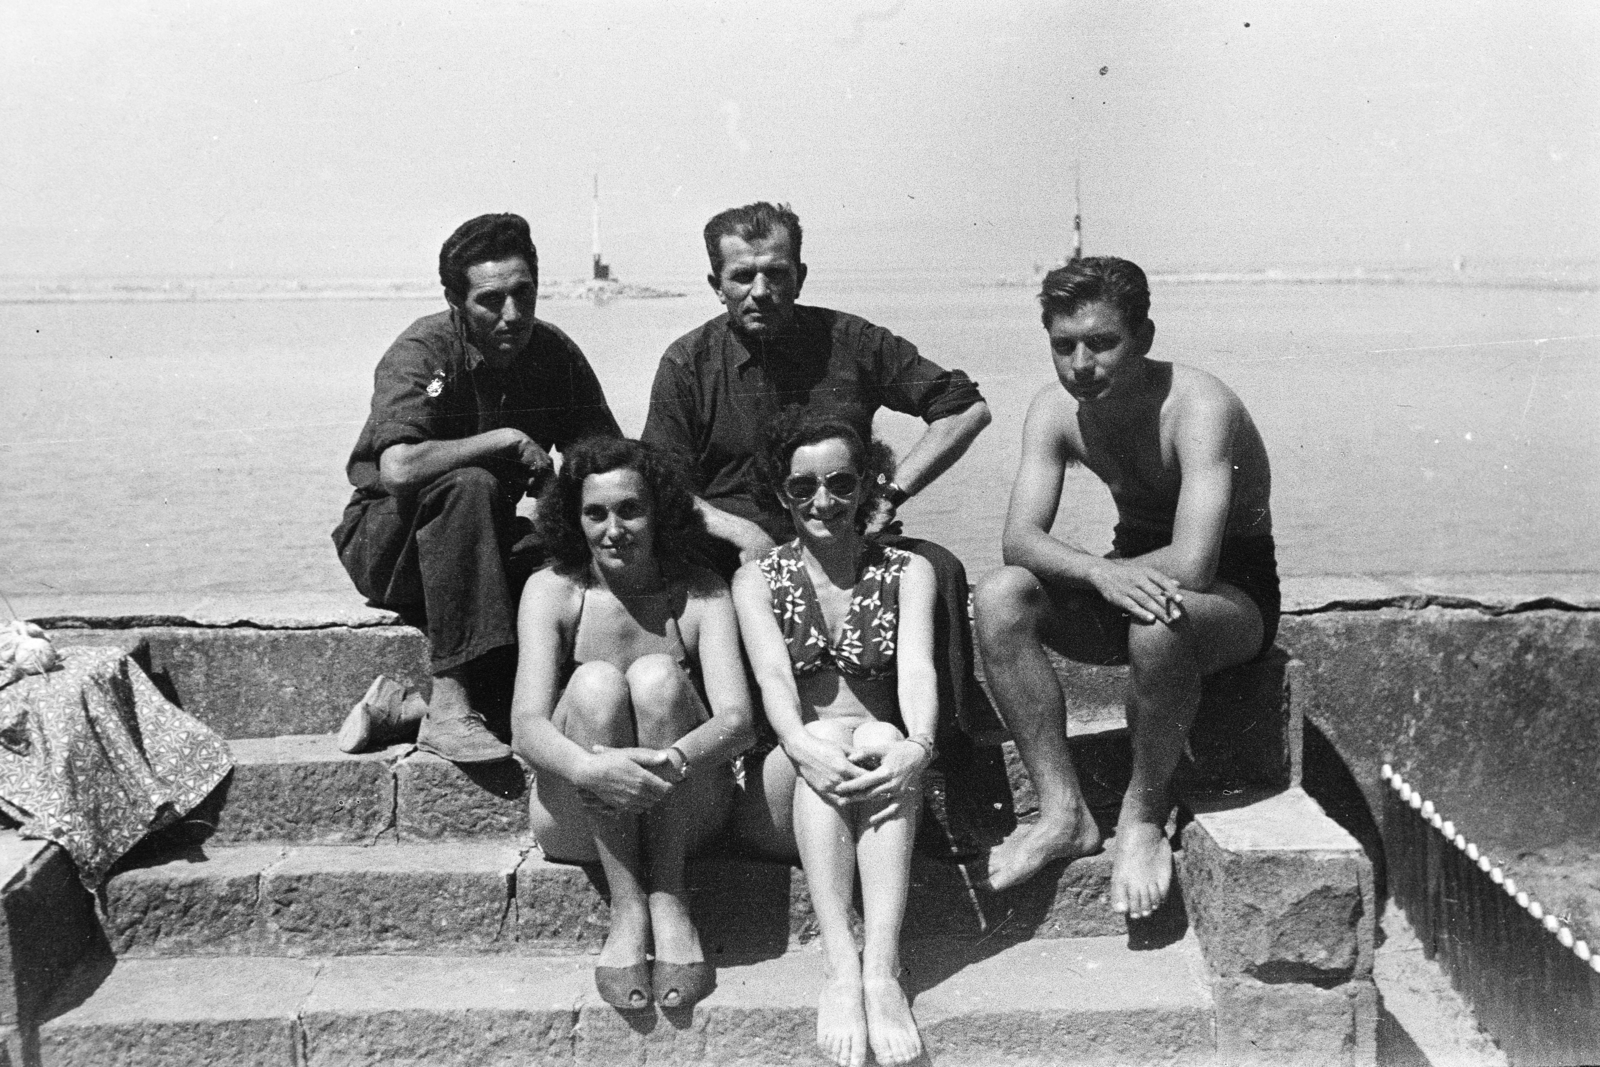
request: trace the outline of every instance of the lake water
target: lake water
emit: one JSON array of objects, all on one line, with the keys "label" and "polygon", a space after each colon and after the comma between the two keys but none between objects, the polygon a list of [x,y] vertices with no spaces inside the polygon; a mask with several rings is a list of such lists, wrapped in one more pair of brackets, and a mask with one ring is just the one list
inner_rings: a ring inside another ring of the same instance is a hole
[{"label": "lake water", "polygon": [[[372,367],[391,339],[412,319],[442,306],[431,300],[0,304],[0,590],[13,596],[131,594],[179,605],[198,595],[351,594],[328,537],[349,494],[342,467],[369,405]],[[1250,407],[1271,453],[1280,565],[1285,575],[1600,571],[1600,298],[1593,292],[1383,285],[1163,284],[1155,283],[1156,356],[1190,362],[1222,376]],[[903,511],[908,531],[949,544],[977,577],[998,565],[998,539],[1028,400],[1052,375],[1032,292],[923,275],[882,277],[817,271],[806,300],[856,312],[913,340],[935,361],[967,369],[987,395],[996,419],[961,464]],[[573,335],[595,365],[625,432],[641,429],[653,370],[665,345],[718,310],[703,285],[682,298],[592,304],[546,301],[539,313]],[[1057,532],[1092,550],[1109,548],[1112,507],[1103,489],[1085,472],[1070,474]],[[921,424],[890,414],[879,420],[884,436],[903,450]]]}]

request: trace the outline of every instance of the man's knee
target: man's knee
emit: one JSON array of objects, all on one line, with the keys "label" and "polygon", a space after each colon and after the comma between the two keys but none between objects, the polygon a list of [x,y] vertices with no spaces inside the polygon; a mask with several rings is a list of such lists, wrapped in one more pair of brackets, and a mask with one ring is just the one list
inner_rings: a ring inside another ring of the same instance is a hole
[{"label": "man's knee", "polygon": [[1020,630],[1031,631],[1035,626],[1044,598],[1044,590],[1037,577],[1022,567],[1006,566],[986,577],[977,587],[974,597],[976,618],[980,637],[987,638],[992,635],[1013,634]]},{"label": "man's knee", "polygon": [[474,466],[465,466],[446,471],[427,484],[422,490],[423,497],[431,499],[444,498],[457,505],[481,503],[485,506],[493,506],[499,503],[505,492],[498,479],[485,468]]},{"label": "man's knee", "polygon": [[1198,653],[1193,633],[1180,626],[1173,626],[1157,621],[1149,624],[1133,623],[1127,627],[1128,659],[1130,667],[1135,674],[1199,671]]}]

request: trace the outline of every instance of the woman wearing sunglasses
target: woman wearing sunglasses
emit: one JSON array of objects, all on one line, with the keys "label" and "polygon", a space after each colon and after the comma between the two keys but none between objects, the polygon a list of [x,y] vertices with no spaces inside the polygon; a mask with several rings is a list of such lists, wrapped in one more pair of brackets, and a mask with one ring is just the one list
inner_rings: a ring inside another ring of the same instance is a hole
[{"label": "woman wearing sunglasses", "polygon": [[601,997],[618,1009],[687,1008],[709,993],[716,982],[689,914],[684,888],[685,859],[721,834],[735,795],[730,761],[752,741],[750,701],[732,602],[722,579],[686,562],[685,552],[698,528],[692,499],[678,471],[661,453],[636,441],[594,437],[573,447],[539,501],[539,528],[556,562],[527,581],[519,613],[519,659],[512,715],[513,746],[537,771],[531,807],[533,830],[549,859],[602,865],[610,891],[610,928],[594,974]]},{"label": "woman wearing sunglasses", "polygon": [[[879,1064],[902,1064],[918,1058],[922,1044],[899,978],[899,941],[924,770],[932,759],[937,700],[933,656],[934,572],[924,559],[864,537],[879,475],[890,473],[887,448],[862,440],[848,423],[804,416],[781,424],[757,466],[761,476],[789,509],[798,537],[739,569],[733,584],[741,631],[778,749],[758,747],[746,756],[746,807],[738,816],[741,837],[770,853],[800,856],[821,931],[827,980],[819,1002],[818,1043],[833,1062],[849,1067],[864,1063],[869,1045]],[[856,873],[860,872],[865,942],[858,953],[849,918]]]}]

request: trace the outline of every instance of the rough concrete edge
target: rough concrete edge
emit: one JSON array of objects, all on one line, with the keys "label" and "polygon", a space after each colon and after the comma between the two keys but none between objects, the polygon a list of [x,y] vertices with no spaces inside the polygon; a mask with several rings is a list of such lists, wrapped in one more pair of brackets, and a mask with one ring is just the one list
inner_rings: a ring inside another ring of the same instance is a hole
[{"label": "rough concrete edge", "polygon": [[[33,895],[35,909],[47,909],[58,923],[45,930],[29,927],[11,929],[11,908],[0,903],[0,916],[8,942],[3,956],[9,973],[4,976],[6,1023],[27,1031],[37,1024],[36,1017],[60,985],[67,980],[87,953],[96,948],[95,940],[101,933],[90,894],[82,888],[75,863],[61,846],[45,839],[23,838],[30,850],[14,867],[0,873],[0,899]],[[75,928],[85,936],[75,944],[57,944],[57,936]],[[48,945],[30,950],[17,942],[31,939],[36,942],[42,936],[52,939]],[[23,966],[42,973],[25,976],[20,973]],[[56,891],[52,891],[46,880],[54,880]]]},{"label": "rough concrete edge", "polygon": [[[1421,575],[1349,574],[1291,577],[1282,580],[1284,614],[1297,616],[1328,613],[1445,608],[1499,615],[1541,610],[1600,611],[1600,572],[1531,572]],[[221,598],[175,611],[119,611],[104,600],[99,611],[69,605],[74,600],[95,602],[96,596],[32,598],[26,606],[36,609],[31,621],[50,629],[132,629],[148,627],[232,628],[269,630],[385,627],[401,624],[398,616],[385,610],[347,603],[326,594],[272,596],[265,605],[256,597]]]}]

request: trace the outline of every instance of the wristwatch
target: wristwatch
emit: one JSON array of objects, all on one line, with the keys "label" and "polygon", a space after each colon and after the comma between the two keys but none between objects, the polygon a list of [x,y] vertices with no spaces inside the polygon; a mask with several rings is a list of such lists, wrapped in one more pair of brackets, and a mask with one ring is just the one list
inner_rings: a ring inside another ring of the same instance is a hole
[{"label": "wristwatch", "polygon": [[883,499],[888,503],[890,507],[897,510],[911,495],[895,482],[888,480],[887,476],[880,474],[879,483],[883,488],[882,493]]}]

